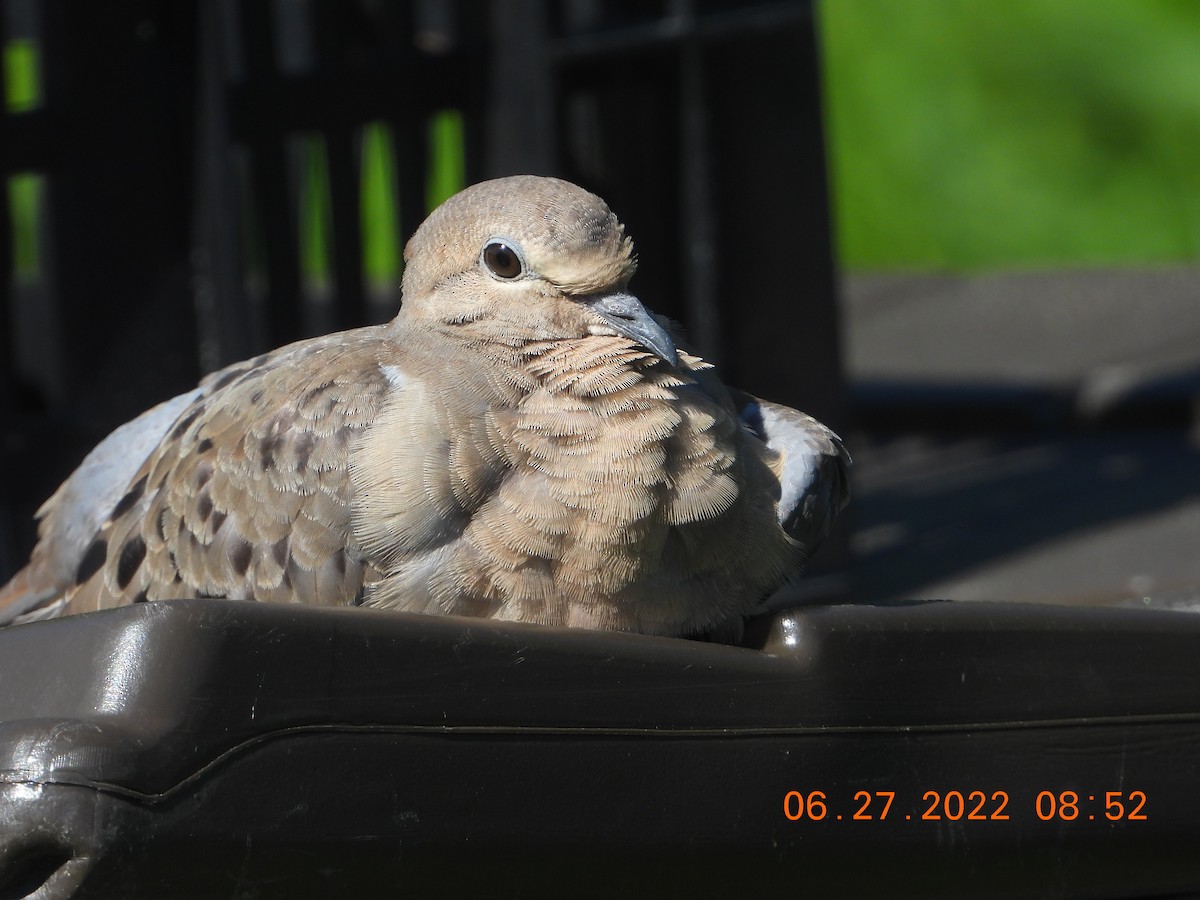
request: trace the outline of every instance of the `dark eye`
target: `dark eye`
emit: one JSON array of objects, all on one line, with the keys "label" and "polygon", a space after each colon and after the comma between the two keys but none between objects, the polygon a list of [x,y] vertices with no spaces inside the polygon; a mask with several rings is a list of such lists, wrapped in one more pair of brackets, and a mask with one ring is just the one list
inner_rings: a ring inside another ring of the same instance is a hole
[{"label": "dark eye", "polygon": [[521,275],[523,271],[522,261],[517,252],[502,242],[495,241],[486,245],[483,251],[482,258],[489,270],[496,276],[503,279],[514,279]]}]

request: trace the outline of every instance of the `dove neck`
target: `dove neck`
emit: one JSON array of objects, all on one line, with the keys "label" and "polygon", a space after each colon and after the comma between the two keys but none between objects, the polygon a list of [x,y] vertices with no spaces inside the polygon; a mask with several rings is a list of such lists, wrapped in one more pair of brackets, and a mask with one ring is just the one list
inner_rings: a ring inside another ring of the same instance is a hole
[{"label": "dove neck", "polygon": [[[573,338],[557,338],[536,334],[520,334],[487,318],[465,322],[426,322],[419,328],[401,328],[397,340],[406,351],[427,359],[427,364],[448,367],[450,376],[473,381],[482,378],[490,387],[489,394],[503,402],[513,403],[533,392],[564,393],[582,399],[593,399],[632,389],[641,382],[659,389],[690,384],[691,379],[667,366],[656,355],[623,336],[592,335]],[[452,355],[445,353],[447,345],[457,348]]]}]

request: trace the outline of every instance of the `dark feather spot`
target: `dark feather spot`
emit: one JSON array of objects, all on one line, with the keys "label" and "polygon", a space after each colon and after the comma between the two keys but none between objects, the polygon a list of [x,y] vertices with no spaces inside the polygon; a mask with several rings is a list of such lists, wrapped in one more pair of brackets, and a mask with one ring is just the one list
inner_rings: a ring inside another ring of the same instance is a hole
[{"label": "dark feather spot", "polygon": [[266,471],[274,465],[275,459],[275,453],[281,442],[279,435],[273,435],[264,439],[260,445],[260,465],[262,470]]},{"label": "dark feather spot", "polygon": [[203,488],[211,479],[214,471],[210,465],[203,464],[197,467],[196,484],[197,488]]},{"label": "dark feather spot", "polygon": [[201,404],[194,409],[183,419],[174,428],[171,435],[171,439],[178,440],[205,410],[204,404]]},{"label": "dark feather spot", "polygon": [[197,501],[197,513],[201,522],[206,522],[209,518],[213,511],[213,504],[209,495],[205,493],[200,495]]},{"label": "dark feather spot", "polygon": [[200,454],[206,453],[212,449],[214,445],[211,439],[207,438],[203,438],[197,445],[196,452]]},{"label": "dark feather spot", "polygon": [[264,395],[264,391],[261,389],[257,389],[249,396],[249,402],[253,405],[257,405],[262,399]]},{"label": "dark feather spot", "polygon": [[217,391],[226,387],[247,371],[245,368],[233,368],[222,375],[212,384],[212,390]]},{"label": "dark feather spot", "polygon": [[212,516],[212,530],[214,534],[220,529],[227,517],[227,513],[220,511],[215,511]]},{"label": "dark feather spot", "polygon": [[148,589],[143,589],[132,599],[131,603],[138,603],[147,602],[148,598]]},{"label": "dark feather spot", "polygon": [[229,553],[229,557],[232,565],[239,576],[244,576],[249,568],[252,556],[252,546],[244,540],[240,540],[231,546]]},{"label": "dark feather spot", "polygon": [[311,408],[315,407],[317,402],[332,386],[332,382],[325,382],[309,390],[299,399],[298,406],[303,409]]},{"label": "dark feather spot", "polygon": [[286,567],[288,558],[288,538],[282,538],[273,545],[272,550],[275,561],[282,567]]},{"label": "dark feather spot", "polygon": [[77,585],[82,584],[92,577],[104,565],[107,554],[107,543],[105,539],[96,539],[88,548],[78,568],[75,581]]},{"label": "dark feather spot", "polygon": [[119,588],[123,589],[127,586],[145,558],[146,552],[146,545],[140,535],[133,535],[123,546],[117,563],[117,583]]},{"label": "dark feather spot", "polygon": [[127,513],[138,501],[143,495],[148,476],[142,476],[117,503],[112,512],[111,518],[115,519],[120,517]]},{"label": "dark feather spot", "polygon": [[308,462],[316,441],[315,435],[310,433],[306,433],[297,438],[295,445],[296,461],[296,470],[301,473],[307,468]]}]

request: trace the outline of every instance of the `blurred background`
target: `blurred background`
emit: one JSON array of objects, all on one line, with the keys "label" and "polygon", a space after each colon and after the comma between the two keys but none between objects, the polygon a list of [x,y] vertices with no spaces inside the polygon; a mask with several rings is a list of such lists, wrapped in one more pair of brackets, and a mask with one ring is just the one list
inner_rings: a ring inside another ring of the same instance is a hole
[{"label": "blurred background", "polygon": [[52,0],[0,0],[3,92],[0,320],[0,579],[20,567],[32,546],[34,510],[107,431],[219,366],[304,336],[391,318],[398,305],[403,242],[430,208],[468,182],[518,171],[561,175],[605,196],[637,242],[641,265],[634,287],[647,304],[684,322],[696,346],[740,387],[808,410],[841,431],[855,456],[853,504],[796,599],[898,602],[914,598],[1183,606],[1200,601],[1200,475],[1195,418],[1200,366],[1200,10],[1192,0],[837,0],[778,2],[583,0],[137,0],[105,5]]}]

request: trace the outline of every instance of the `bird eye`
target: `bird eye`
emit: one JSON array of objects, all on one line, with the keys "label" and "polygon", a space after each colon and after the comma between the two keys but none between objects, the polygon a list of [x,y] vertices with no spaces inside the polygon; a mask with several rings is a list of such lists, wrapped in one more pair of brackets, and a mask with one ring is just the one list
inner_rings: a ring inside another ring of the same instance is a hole
[{"label": "bird eye", "polygon": [[507,280],[514,279],[521,275],[523,271],[523,264],[520,255],[513,248],[502,242],[492,241],[485,246],[482,253],[482,259],[487,267],[496,277]]}]

